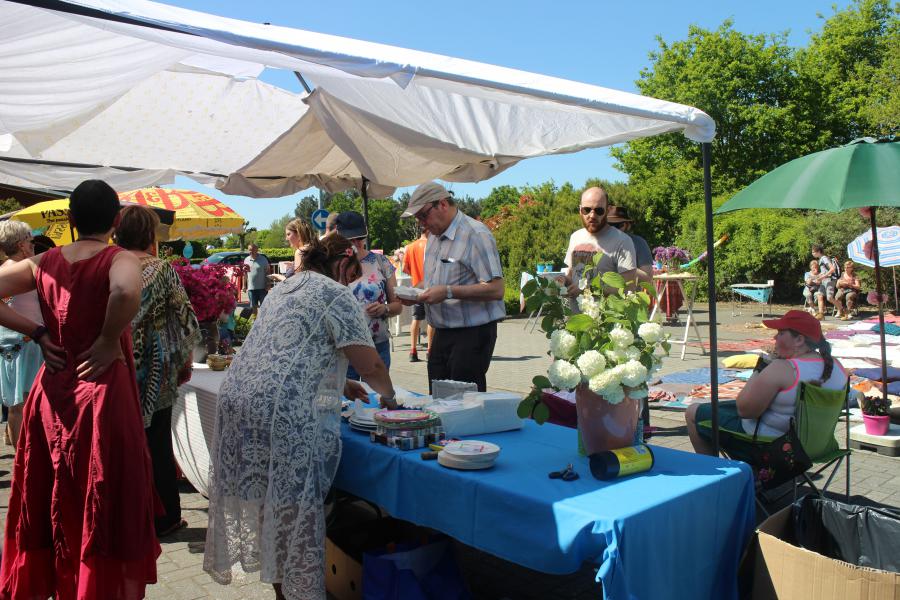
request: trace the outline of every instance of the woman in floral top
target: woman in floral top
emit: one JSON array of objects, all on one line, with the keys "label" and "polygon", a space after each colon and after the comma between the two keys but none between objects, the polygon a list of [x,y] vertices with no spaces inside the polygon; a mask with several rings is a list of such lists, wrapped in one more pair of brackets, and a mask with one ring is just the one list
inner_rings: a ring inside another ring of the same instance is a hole
[{"label": "woman in floral top", "polygon": [[[386,256],[368,251],[365,246],[368,233],[363,216],[355,211],[346,211],[339,214],[335,222],[337,232],[351,241],[356,252],[362,271],[360,277],[347,285],[365,312],[376,350],[386,366],[390,368],[390,335],[387,318],[400,314],[403,307],[393,291],[396,286],[395,268]],[[348,379],[359,380],[360,375],[350,366],[347,373]]]},{"label": "woman in floral top", "polygon": [[171,439],[171,415],[179,383],[190,376],[190,358],[194,344],[200,339],[198,322],[185,290],[175,270],[165,261],[155,256],[156,240],[155,234],[159,219],[153,211],[143,206],[133,206],[122,209],[116,233],[117,244],[139,257],[141,268],[141,305],[132,322],[133,349],[142,415],[154,472],[154,482],[165,510],[165,515],[155,517],[157,536],[162,537],[186,525],[182,519],[177,479]]}]

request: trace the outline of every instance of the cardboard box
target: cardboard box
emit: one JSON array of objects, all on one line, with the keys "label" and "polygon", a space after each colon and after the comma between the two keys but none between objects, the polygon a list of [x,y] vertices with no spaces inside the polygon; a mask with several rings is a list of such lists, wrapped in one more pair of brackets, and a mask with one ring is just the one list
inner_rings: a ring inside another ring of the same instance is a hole
[{"label": "cardboard box", "polygon": [[753,557],[753,600],[900,600],[900,574],[857,566],[812,552],[792,544],[791,505],[769,517],[760,525],[755,536],[754,545],[747,558]]},{"label": "cardboard box", "polygon": [[330,539],[326,538],[325,546],[326,554],[326,591],[337,600],[360,600],[362,596],[362,564],[344,551]]}]

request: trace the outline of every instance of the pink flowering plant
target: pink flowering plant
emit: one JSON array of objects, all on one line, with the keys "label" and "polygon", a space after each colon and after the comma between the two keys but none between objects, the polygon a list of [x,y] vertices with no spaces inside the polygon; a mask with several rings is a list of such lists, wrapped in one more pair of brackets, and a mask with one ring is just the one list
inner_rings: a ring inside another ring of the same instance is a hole
[{"label": "pink flowering plant", "polygon": [[172,266],[178,274],[191,302],[199,322],[215,321],[223,314],[234,310],[236,303],[236,288],[230,283],[225,267],[217,264],[204,264],[197,268],[193,268],[187,260],[183,258],[172,260]]}]

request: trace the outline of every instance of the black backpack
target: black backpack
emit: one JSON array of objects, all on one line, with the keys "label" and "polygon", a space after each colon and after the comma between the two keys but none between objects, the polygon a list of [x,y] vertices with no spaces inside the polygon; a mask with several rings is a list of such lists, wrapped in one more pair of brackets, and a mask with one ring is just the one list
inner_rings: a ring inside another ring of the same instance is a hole
[{"label": "black backpack", "polygon": [[840,263],[836,257],[829,257],[832,266],[834,267],[834,271],[832,275],[832,279],[839,279],[842,273]]}]

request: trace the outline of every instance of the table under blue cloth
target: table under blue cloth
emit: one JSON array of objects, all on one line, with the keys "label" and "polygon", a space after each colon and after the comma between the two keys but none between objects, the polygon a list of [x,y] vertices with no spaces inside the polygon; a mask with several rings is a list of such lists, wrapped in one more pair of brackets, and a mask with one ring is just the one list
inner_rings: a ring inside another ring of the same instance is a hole
[{"label": "table under blue cloth", "polygon": [[[444,532],[466,544],[531,569],[556,574],[575,573],[585,561],[598,565],[605,599],[737,598],[737,571],[740,555],[754,527],[754,492],[750,468],[743,463],[653,446],[656,463],[649,472],[607,482],[592,478],[587,458],[578,456],[576,430],[550,424],[539,426],[527,420],[522,430],[478,436],[503,448],[494,467],[483,471],[452,470],[420,458],[421,451],[401,451],[370,442],[368,436],[342,425],[343,454],[334,487],[384,506],[393,516]],[[571,462],[581,478],[573,482],[547,478],[549,472],[565,468]]]}]

